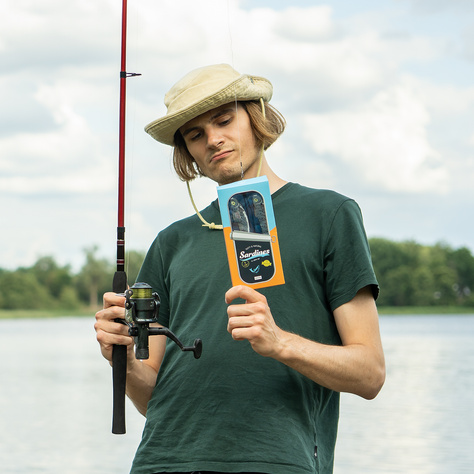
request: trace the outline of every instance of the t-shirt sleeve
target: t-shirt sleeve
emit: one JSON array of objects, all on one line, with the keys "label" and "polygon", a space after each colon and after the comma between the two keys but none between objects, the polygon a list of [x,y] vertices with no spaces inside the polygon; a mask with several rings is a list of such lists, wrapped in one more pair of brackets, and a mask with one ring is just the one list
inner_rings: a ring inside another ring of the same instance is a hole
[{"label": "t-shirt sleeve", "polygon": [[327,296],[332,312],[338,307],[352,300],[360,289],[370,285],[376,300],[379,290],[378,283],[373,269],[369,247],[363,223],[362,215],[359,207],[355,201],[347,199],[337,209],[334,214],[333,220],[329,228],[325,246],[324,267]]}]

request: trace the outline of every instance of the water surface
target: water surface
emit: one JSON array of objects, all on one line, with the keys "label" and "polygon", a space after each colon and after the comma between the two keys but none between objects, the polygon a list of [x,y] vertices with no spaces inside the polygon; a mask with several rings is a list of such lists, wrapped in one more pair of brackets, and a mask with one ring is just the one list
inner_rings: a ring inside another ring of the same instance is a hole
[{"label": "water surface", "polygon": [[[37,320],[0,320],[0,347],[2,358],[0,373],[0,469],[1,473],[127,474],[145,421],[127,400],[127,435],[111,435],[112,388],[110,367],[102,358],[96,341],[92,317]],[[381,327],[387,363],[387,381],[379,396],[371,402],[346,394],[342,394],[340,427],[336,456],[335,474],[382,474],[386,473],[423,474],[474,473],[474,316],[381,316]]]}]

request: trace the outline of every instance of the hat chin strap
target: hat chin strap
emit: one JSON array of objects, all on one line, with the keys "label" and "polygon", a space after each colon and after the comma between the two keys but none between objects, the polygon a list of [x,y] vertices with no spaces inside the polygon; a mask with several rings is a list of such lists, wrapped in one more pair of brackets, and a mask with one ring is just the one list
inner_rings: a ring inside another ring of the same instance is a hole
[{"label": "hat chin strap", "polygon": [[[262,165],[264,152],[264,143],[262,143],[260,154],[258,171],[257,172],[257,177],[259,177],[261,172]],[[264,119],[266,119],[265,107],[263,98],[260,98],[260,102],[263,116]]]},{"label": "hat chin strap", "polygon": [[[215,224],[214,222],[210,223],[205,220],[197,208],[193,198],[192,193],[190,186],[189,181],[186,181],[187,188],[190,199],[197,216],[198,216],[202,223],[202,227],[207,227],[211,230],[223,230],[223,225],[219,224]],[[262,166],[264,151],[264,144],[262,143],[259,159],[259,164],[256,177],[260,176]],[[260,102],[264,119],[266,118],[264,102],[263,98],[260,98]],[[243,170],[242,172],[242,180],[243,178]]]},{"label": "hat chin strap", "polygon": [[222,230],[224,226],[220,225],[213,223],[215,222],[209,223],[206,221],[198,210],[194,201],[191,190],[189,182],[190,181],[186,181],[187,188],[190,199],[196,214],[203,223],[202,227],[207,227],[211,230]]}]

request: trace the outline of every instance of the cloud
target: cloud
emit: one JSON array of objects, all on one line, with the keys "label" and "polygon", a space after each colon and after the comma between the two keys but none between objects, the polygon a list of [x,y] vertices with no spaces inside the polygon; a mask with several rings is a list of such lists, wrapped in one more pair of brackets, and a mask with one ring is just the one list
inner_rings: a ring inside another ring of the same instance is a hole
[{"label": "cloud", "polygon": [[441,11],[452,10],[457,10],[472,9],[472,4],[471,0],[404,0],[413,5],[412,6],[416,12],[427,13],[436,13]]},{"label": "cloud", "polygon": [[37,101],[34,97],[37,87],[31,80],[23,75],[12,74],[8,76],[0,76],[0,90],[5,92],[0,97],[0,105],[2,112],[0,115],[0,138],[17,134],[21,131],[42,132],[50,129],[54,127],[54,121],[46,107]]},{"label": "cloud", "polygon": [[361,183],[379,190],[384,189],[391,192],[444,193],[448,190],[448,172],[441,166],[439,153],[430,145],[426,129],[430,118],[425,106],[407,86],[397,85],[375,94],[371,101],[359,107],[323,114],[308,114],[303,118],[304,134],[311,147],[317,154],[340,158],[342,162]]},{"label": "cloud", "polygon": [[465,28],[462,34],[462,54],[469,62],[474,62],[474,22],[471,22],[470,26]]},{"label": "cloud", "polygon": [[[267,153],[281,177],[313,186],[330,187],[343,192],[350,181],[350,193],[358,197],[370,189],[385,197],[384,203],[395,205],[398,198],[426,193],[448,202],[456,192],[472,196],[473,162],[472,106],[474,102],[474,88],[465,79],[472,71],[471,31],[467,26],[470,10],[462,17],[464,29],[453,28],[453,19],[461,20],[459,7],[449,9],[450,22],[441,28],[443,15],[413,15],[408,1],[371,6],[333,2],[305,7],[295,3],[257,9],[255,2],[202,0],[199,4],[172,0],[129,2],[128,54],[127,70],[144,74],[127,81],[127,199],[132,204],[125,217],[132,220],[136,243],[145,248],[159,230],[174,220],[193,212],[184,187],[170,169],[170,151],[143,133],[144,125],[165,113],[162,97],[173,83],[192,68],[227,61],[239,71],[266,76],[274,83],[273,104],[283,112],[289,124],[284,135]],[[3,261],[35,251],[73,253],[91,241],[105,248],[115,239],[114,228],[118,147],[118,96],[120,57],[120,3],[113,0],[19,1],[0,4],[0,18],[4,19],[0,41],[0,110],[5,111],[0,118],[0,196],[15,203],[8,215],[9,225],[3,236],[12,243]],[[215,196],[215,185],[204,180],[192,186],[198,206],[203,207]],[[33,249],[24,230],[24,221],[34,222],[41,244]],[[78,217],[93,231],[88,236],[70,235]],[[423,8],[448,8],[450,1],[417,3],[417,13]],[[41,227],[45,207],[49,220]],[[462,69],[449,69],[453,65],[462,64]]]},{"label": "cloud", "polygon": [[3,16],[8,19],[2,25],[2,42],[1,59],[5,71],[34,71],[44,77],[54,74],[56,69],[62,69],[75,65],[99,64],[109,60],[115,48],[115,41],[118,37],[120,21],[120,13],[109,1],[82,1],[62,2],[55,0],[45,0],[38,2],[27,0],[18,0],[8,6]]},{"label": "cloud", "polygon": [[17,131],[13,134],[0,140],[0,156],[8,157],[0,162],[0,189],[2,193],[9,194],[49,195],[53,194],[90,193],[100,194],[112,190],[114,185],[114,176],[112,164],[107,158],[97,133],[91,129],[91,123],[77,110],[79,98],[82,97],[80,84],[59,83],[50,86],[40,85],[34,97],[37,104],[43,106],[49,125],[46,130],[42,130],[41,119],[38,124],[38,130]]},{"label": "cloud", "polygon": [[276,17],[272,28],[276,34],[298,43],[306,42],[324,41],[332,37],[335,31],[335,26],[332,17],[332,8],[327,5],[321,5],[308,8],[302,8],[290,7],[284,10],[284,15],[279,15]]}]

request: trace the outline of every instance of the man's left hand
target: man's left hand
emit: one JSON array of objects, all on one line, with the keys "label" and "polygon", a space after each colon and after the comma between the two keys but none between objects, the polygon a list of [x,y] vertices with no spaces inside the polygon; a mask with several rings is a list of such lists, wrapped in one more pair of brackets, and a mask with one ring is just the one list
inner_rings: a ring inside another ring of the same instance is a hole
[{"label": "man's left hand", "polygon": [[[236,286],[228,290],[225,296],[226,303],[229,304],[227,311],[228,315],[228,323],[227,330],[232,336],[234,340],[248,340],[256,352],[263,356],[270,357],[274,357],[283,346],[283,342],[284,332],[276,324],[272,315],[265,296],[251,288],[246,286]],[[245,304],[230,304],[238,298],[245,300]]]}]

